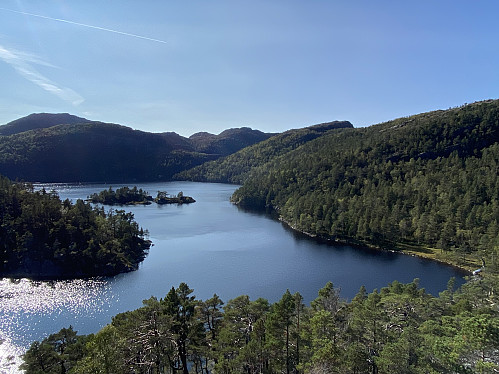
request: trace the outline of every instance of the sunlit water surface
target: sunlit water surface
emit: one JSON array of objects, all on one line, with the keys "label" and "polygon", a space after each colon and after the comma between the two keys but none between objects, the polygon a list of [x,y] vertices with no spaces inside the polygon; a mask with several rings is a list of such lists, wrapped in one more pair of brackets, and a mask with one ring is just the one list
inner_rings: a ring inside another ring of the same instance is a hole
[{"label": "sunlit water surface", "polygon": [[[318,290],[331,280],[340,289],[343,297],[351,299],[363,284],[369,291],[383,287],[395,279],[405,283],[419,277],[421,286],[434,295],[446,288],[447,280],[456,276],[459,284],[463,282],[463,273],[453,268],[434,262],[390,252],[328,245],[293,232],[279,222],[265,215],[245,212],[230,204],[229,199],[236,187],[230,185],[181,182],[141,184],[137,186],[154,195],[160,190],[175,194],[181,191],[186,195],[194,197],[198,202],[189,205],[141,206],[121,208],[134,213],[136,221],[150,233],[150,238],[154,244],[145,260],[137,271],[110,278],[48,282],[0,279],[0,373],[15,373],[18,362],[12,364],[33,340],[39,340],[70,325],[81,334],[95,333],[118,313],[140,307],[143,300],[151,296],[164,297],[171,287],[186,281],[199,299],[206,299],[216,293],[225,301],[245,293],[252,298],[263,297],[276,302],[288,288],[292,292],[300,292],[307,303],[315,298]],[[42,186],[48,190],[55,189],[63,199],[77,200],[109,187],[105,185],[75,185],[54,184]]]}]

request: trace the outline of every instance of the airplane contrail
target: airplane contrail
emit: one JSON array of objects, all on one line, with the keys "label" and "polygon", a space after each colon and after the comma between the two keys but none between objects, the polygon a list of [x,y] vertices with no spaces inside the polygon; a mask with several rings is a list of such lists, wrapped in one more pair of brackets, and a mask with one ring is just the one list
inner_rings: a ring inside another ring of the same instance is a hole
[{"label": "airplane contrail", "polygon": [[31,13],[4,8],[0,8],[2,10],[16,13],[45,19],[65,23],[85,27],[94,29],[102,31],[105,31],[126,36],[137,38],[160,43],[167,44],[167,42],[162,40],[147,37],[135,34],[120,31],[106,28],[87,24],[72,21],[68,20],[50,17]]},{"label": "airplane contrail", "polygon": [[41,64],[47,66],[52,66],[31,55],[16,51],[7,49],[0,45],[0,60],[2,60],[13,67],[18,73],[26,79],[37,85],[46,91],[55,95],[62,99],[71,103],[76,106],[82,103],[85,100],[79,94],[69,88],[60,86],[43,75],[34,68],[31,63]]}]

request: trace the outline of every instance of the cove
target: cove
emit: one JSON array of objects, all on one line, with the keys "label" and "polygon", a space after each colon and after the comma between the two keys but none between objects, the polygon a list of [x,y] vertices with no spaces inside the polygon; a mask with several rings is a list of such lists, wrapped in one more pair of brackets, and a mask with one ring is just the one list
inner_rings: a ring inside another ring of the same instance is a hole
[{"label": "cove", "polygon": [[[253,299],[263,297],[272,302],[277,301],[288,288],[291,293],[300,292],[307,304],[315,298],[319,289],[329,281],[341,289],[341,296],[350,300],[364,284],[368,292],[384,287],[394,280],[406,283],[419,277],[421,286],[434,295],[445,289],[450,278],[455,276],[458,286],[464,282],[465,272],[443,264],[397,253],[326,244],[293,231],[280,222],[264,214],[243,211],[228,201],[237,186],[188,182],[136,184],[154,196],[160,190],[176,195],[180,191],[195,199],[196,203],[185,205],[159,205],[112,207],[133,212],[139,225],[148,231],[153,244],[148,255],[137,271],[112,277],[70,281],[47,282],[0,279],[0,337],[5,343],[0,345],[0,356],[24,351],[33,340],[41,340],[49,334],[71,325],[81,334],[93,333],[111,321],[112,315],[141,307],[143,300],[153,296],[163,298],[171,288],[184,281],[192,288],[197,299],[208,299],[215,293],[224,301],[246,293]],[[110,185],[76,185],[50,184],[41,186],[48,191],[55,189],[62,199],[84,199],[91,194],[110,187]],[[111,185],[116,189],[124,185]]]}]

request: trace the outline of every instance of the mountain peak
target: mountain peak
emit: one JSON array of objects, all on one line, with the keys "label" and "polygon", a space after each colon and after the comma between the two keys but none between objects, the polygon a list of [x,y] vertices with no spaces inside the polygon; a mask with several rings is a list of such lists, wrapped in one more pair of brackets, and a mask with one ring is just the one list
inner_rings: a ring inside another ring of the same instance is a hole
[{"label": "mountain peak", "polygon": [[50,113],[34,113],[27,116],[10,122],[0,127],[0,135],[11,135],[35,129],[46,128],[62,124],[72,124],[89,122],[89,120],[66,113],[58,113],[54,114]]},{"label": "mountain peak", "polygon": [[198,152],[226,155],[233,153],[245,147],[267,139],[273,135],[271,134],[264,133],[258,130],[254,130],[248,127],[243,127],[239,128],[233,128],[225,130],[217,135],[205,132],[199,132],[188,137]]}]

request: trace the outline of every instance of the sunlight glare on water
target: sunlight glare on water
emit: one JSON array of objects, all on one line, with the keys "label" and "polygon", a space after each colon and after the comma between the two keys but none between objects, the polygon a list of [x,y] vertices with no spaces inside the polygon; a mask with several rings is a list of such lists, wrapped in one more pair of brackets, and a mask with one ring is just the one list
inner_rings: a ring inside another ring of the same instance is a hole
[{"label": "sunlight glare on water", "polygon": [[23,373],[18,368],[22,361],[20,356],[24,353],[22,349],[11,342],[8,338],[3,336],[2,331],[0,331],[0,374],[10,374]]},{"label": "sunlight glare on water", "polygon": [[[445,289],[450,277],[457,277],[457,283],[462,285],[464,274],[441,264],[395,253],[322,243],[293,231],[267,215],[240,210],[228,201],[237,186],[188,182],[142,183],[136,187],[149,191],[169,191],[175,194],[180,191],[197,199],[195,204],[176,206],[127,206],[126,210],[132,212],[138,224],[148,230],[154,245],[137,271],[106,278],[66,281],[0,280],[0,342],[0,374],[18,373],[15,365],[8,365],[10,357],[18,357],[36,340],[43,340],[47,336],[71,325],[80,335],[95,333],[111,321],[116,314],[139,308],[143,300],[153,296],[160,298],[183,281],[195,290],[196,298],[207,299],[216,292],[225,302],[244,293],[252,298],[263,297],[272,302],[279,300],[285,291],[300,292],[307,304],[315,298],[319,289],[329,281],[341,289],[343,297],[352,298],[363,284],[369,292],[384,287],[395,279],[405,283],[417,278],[421,279],[420,285],[434,295]],[[34,186],[38,189],[56,190],[62,199],[84,199],[93,193],[109,188],[108,185],[63,185]]]},{"label": "sunlight glare on water", "polygon": [[[116,302],[118,298],[117,294],[109,292],[109,287],[107,281],[102,279],[96,279],[65,281],[34,281],[26,279],[13,280],[4,279],[0,281],[0,317],[1,333],[0,338],[3,338],[3,343],[0,347],[0,358],[2,362],[10,355],[17,352],[8,352],[9,336],[19,345],[29,346],[30,341],[39,324],[46,324],[47,316],[52,320],[54,333],[63,327],[68,327],[70,323],[78,324],[80,317],[91,320],[92,315],[108,309],[111,304]],[[61,319],[60,316],[69,316],[69,319]]]}]

